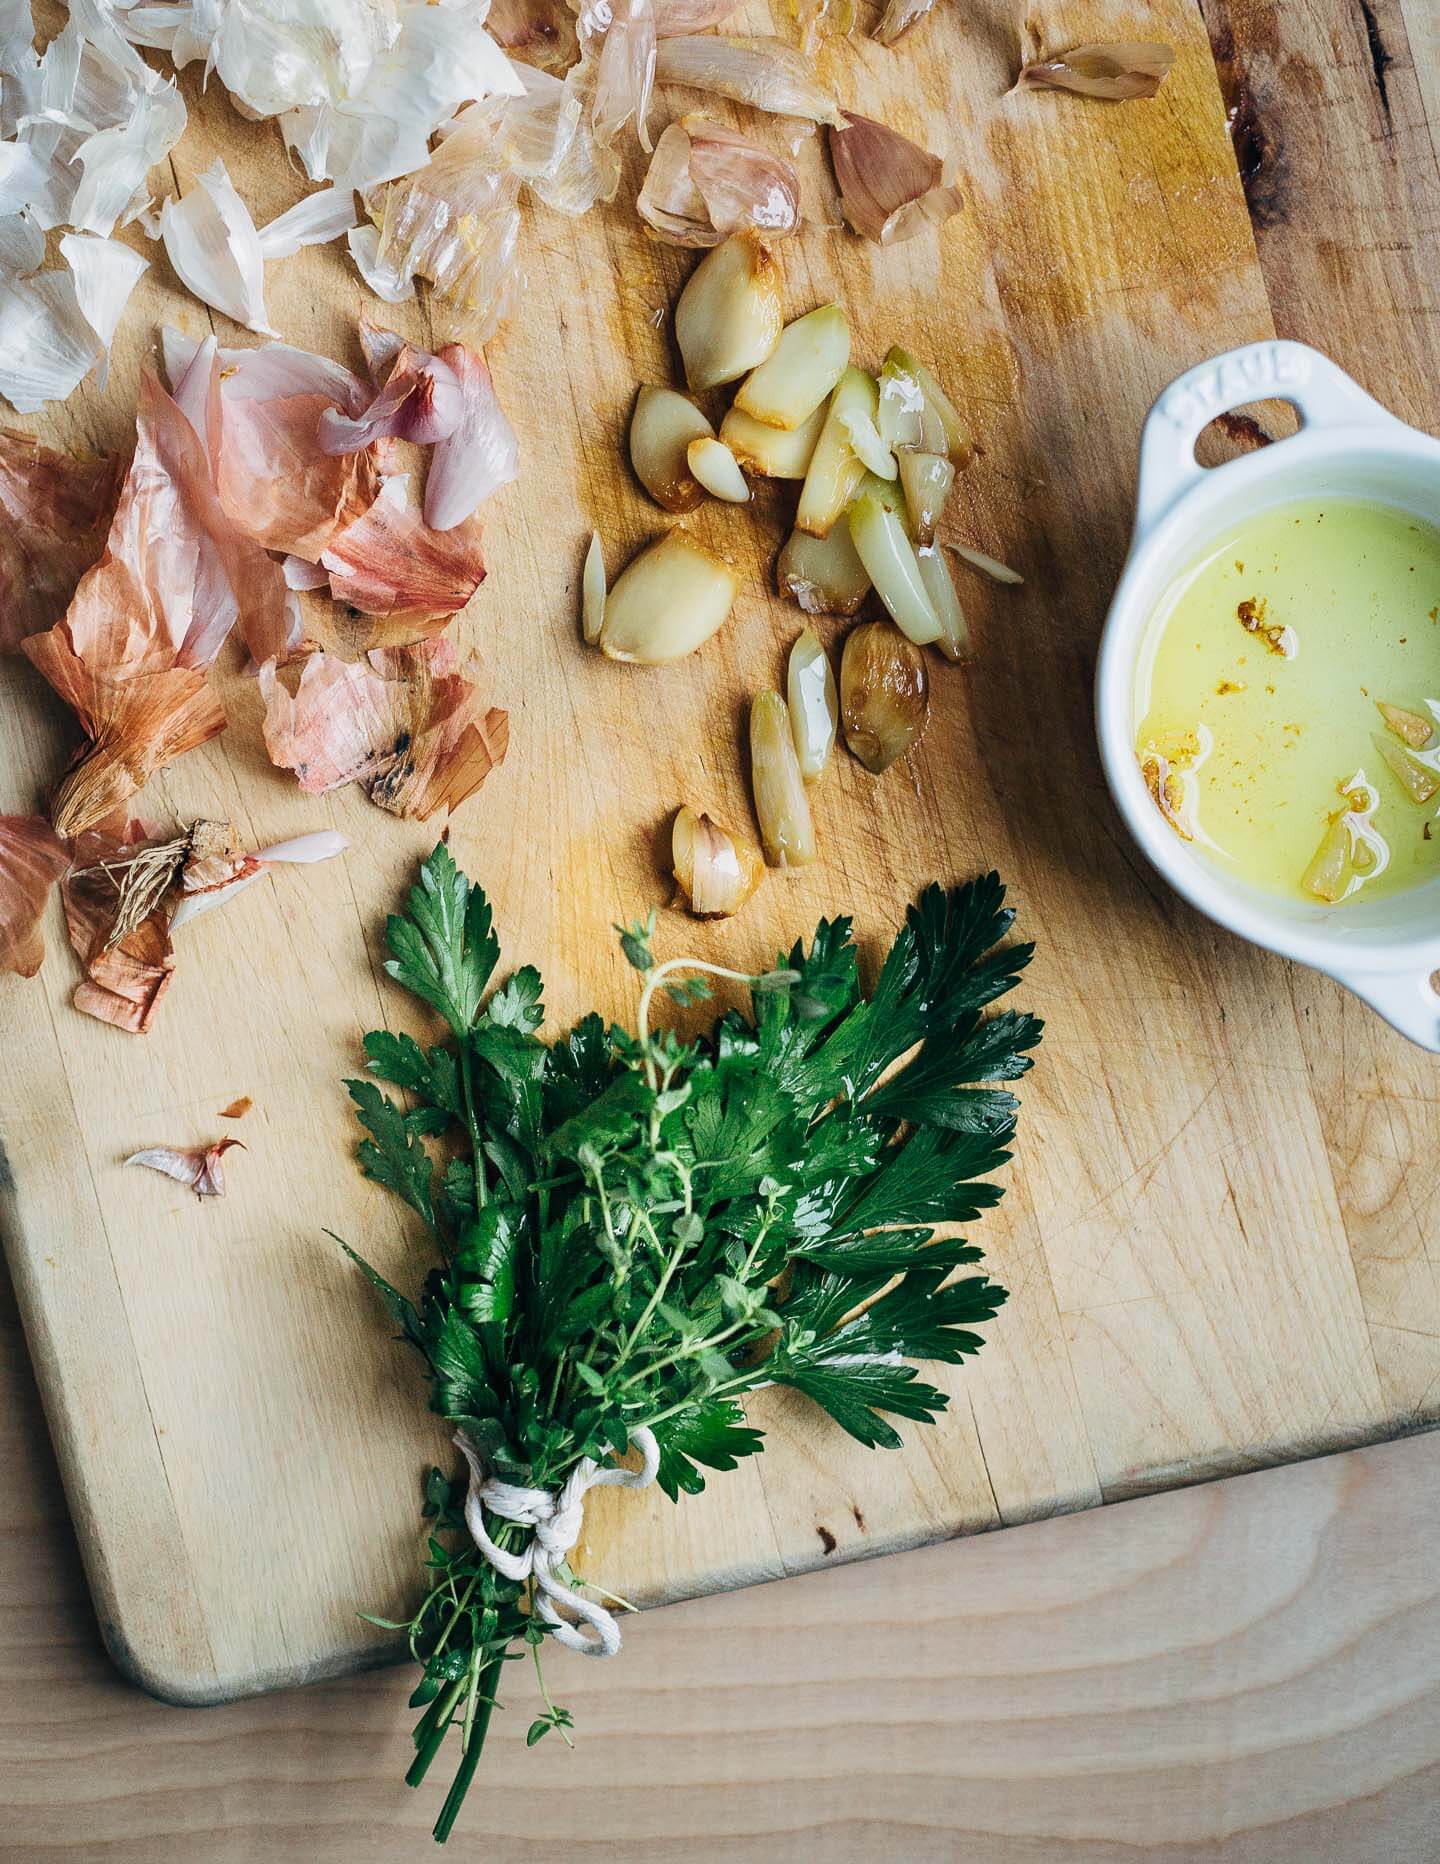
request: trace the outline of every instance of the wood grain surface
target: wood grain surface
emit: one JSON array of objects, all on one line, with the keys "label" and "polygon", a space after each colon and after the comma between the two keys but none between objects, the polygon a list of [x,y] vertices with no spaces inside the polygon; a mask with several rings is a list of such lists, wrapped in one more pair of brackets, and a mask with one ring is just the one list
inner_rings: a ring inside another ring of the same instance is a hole
[{"label": "wood grain surface", "polygon": [[[1177,43],[1177,69],[1156,102],[1113,110],[1055,98],[1003,98],[1016,48],[1008,6],[940,11],[895,54],[859,41],[836,60],[844,95],[953,154],[971,198],[946,236],[883,254],[817,229],[786,256],[792,312],[839,294],[871,359],[896,335],[931,354],[975,419],[986,457],[964,486],[976,541],[1026,569],[1025,591],[967,590],[981,649],[967,670],[937,669],[935,722],[913,766],[878,785],[844,761],[819,797],[820,868],[771,882],[736,928],[698,933],[666,914],[661,940],[766,955],[824,911],[853,908],[871,950],[919,879],[999,865],[1041,950],[1024,995],[1050,1019],[1006,1206],[983,1227],[995,1271],[1014,1293],[944,1422],[893,1458],[856,1450],[797,1403],[758,1401],[772,1449],[686,1506],[597,1497],[581,1553],[585,1568],[648,1604],[1412,1429],[1440,1407],[1440,1311],[1431,1256],[1440,1189],[1432,1140],[1440,1073],[1337,991],[1222,937],[1157,888],[1118,833],[1091,746],[1087,681],[1095,636],[1129,523],[1135,428],[1149,398],[1179,367],[1272,327],[1201,15],[1185,0],[1148,7],[1146,30]],[[254,689],[232,670],[223,690],[232,728],[154,785],[161,812],[233,815],[256,841],[332,822],[354,842],[345,863],[265,886],[188,934],[174,991],[144,1044],[75,1018],[65,953],[2,1000],[24,1098],[5,1105],[7,1241],[107,1640],[129,1673],[179,1700],[204,1700],[353,1665],[381,1651],[353,1621],[357,1602],[388,1612],[414,1590],[416,1471],[433,1452],[414,1375],[319,1231],[339,1227],[402,1280],[418,1273],[413,1239],[355,1174],[336,1080],[366,1027],[399,1008],[375,983],[379,918],[432,831],[402,826],[350,795],[310,803],[262,760]],[[452,845],[495,898],[509,956],[543,963],[554,1018],[627,1005],[609,922],[665,895],[655,833],[682,798],[745,820],[737,725],[748,692],[776,677],[795,619],[765,594],[780,502],[695,521],[742,562],[748,585],[724,642],[663,676],[604,665],[574,642],[574,574],[592,521],[617,560],[663,526],[619,468],[619,447],[634,382],[673,373],[664,315],[688,262],[648,246],[623,208],[581,222],[534,222],[526,313],[494,355],[497,385],[520,430],[526,477],[494,507],[490,576],[463,630],[515,725],[511,761],[456,821]],[[1436,418],[1424,351],[1396,395],[1384,379],[1412,326],[1433,344],[1434,157],[1399,9],[1381,9],[1385,63],[1346,10],[1309,9],[1282,45],[1261,8],[1206,9],[1227,80],[1271,145],[1274,191],[1262,230],[1294,316],[1410,419]],[[105,398],[83,392],[39,426],[62,440],[118,441],[158,324],[204,327],[153,248]],[[222,150],[261,220],[298,190],[272,132],[239,123],[219,89],[186,85],[192,125],[174,163],[179,188]],[[353,358],[356,292],[335,253],[308,253],[270,269],[271,318],[288,338]],[[240,1093],[256,1098],[226,1204],[199,1210],[181,1191],[118,1168],[133,1147],[214,1137],[217,1110]],[[63,725],[26,668],[5,668],[5,701],[25,722],[5,748],[9,807],[37,801],[63,756]],[[1036,21],[1047,45],[1110,36],[1119,7],[1066,3]],[[1307,63],[1335,108],[1292,110]],[[1326,274],[1317,227],[1331,210],[1338,261]],[[1391,322],[1367,315],[1378,277],[1393,297]]]}]

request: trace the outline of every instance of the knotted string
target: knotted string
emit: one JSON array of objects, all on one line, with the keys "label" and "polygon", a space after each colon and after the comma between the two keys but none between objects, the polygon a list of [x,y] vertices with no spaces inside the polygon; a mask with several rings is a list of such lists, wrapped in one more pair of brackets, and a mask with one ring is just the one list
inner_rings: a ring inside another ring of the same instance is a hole
[{"label": "knotted string", "polygon": [[[580,1537],[585,1496],[592,1487],[607,1486],[642,1489],[654,1482],[659,1465],[659,1446],[651,1430],[641,1427],[632,1434],[632,1444],[642,1452],[642,1467],[635,1471],[583,1458],[557,1491],[513,1485],[487,1472],[475,1446],[462,1430],[453,1439],[466,1460],[471,1475],[464,1509],[467,1528],[480,1552],[498,1573],[513,1582],[533,1581],[532,1607],[564,1647],[595,1657],[613,1657],[621,1648],[621,1632],[612,1612],[584,1596],[556,1573]],[[489,1535],[484,1523],[484,1510],[499,1518],[534,1529],[524,1552],[512,1553],[499,1546]]]}]

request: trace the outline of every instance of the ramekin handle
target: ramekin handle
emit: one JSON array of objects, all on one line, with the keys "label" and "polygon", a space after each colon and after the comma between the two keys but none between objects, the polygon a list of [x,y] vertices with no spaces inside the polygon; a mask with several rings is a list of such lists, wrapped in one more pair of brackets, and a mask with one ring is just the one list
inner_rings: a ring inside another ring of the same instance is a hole
[{"label": "ramekin handle", "polygon": [[1417,1045],[1431,1052],[1440,1053],[1440,995],[1432,981],[1433,972],[1417,976],[1414,972],[1369,973],[1338,971],[1333,974],[1339,982],[1371,1007],[1389,1024]]},{"label": "ramekin handle", "polygon": [[1395,427],[1404,425],[1319,350],[1294,341],[1277,339],[1253,343],[1223,354],[1185,372],[1159,395],[1146,420],[1141,435],[1136,526],[1138,537],[1207,471],[1195,460],[1194,445],[1206,425],[1217,416],[1249,402],[1273,398],[1287,400],[1299,410],[1304,427]]}]

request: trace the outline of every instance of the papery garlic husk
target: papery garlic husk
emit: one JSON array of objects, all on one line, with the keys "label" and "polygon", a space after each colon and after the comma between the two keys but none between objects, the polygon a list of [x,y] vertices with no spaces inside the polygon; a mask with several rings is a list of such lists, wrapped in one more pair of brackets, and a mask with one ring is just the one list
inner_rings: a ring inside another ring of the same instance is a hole
[{"label": "papery garlic husk", "polygon": [[925,730],[929,716],[929,681],[923,653],[889,621],[862,623],[847,636],[842,653],[840,684],[841,715],[847,747],[868,770],[877,775],[910,751]]},{"label": "papery garlic husk", "polygon": [[1169,44],[1154,42],[1117,42],[1105,44],[1085,44],[1053,58],[1027,63],[1018,76],[1015,89],[1055,89],[1114,102],[1153,97],[1173,65],[1175,52]]},{"label": "papery garlic husk", "polygon": [[949,458],[958,471],[963,471],[972,463],[976,450],[972,432],[931,371],[910,353],[899,346],[893,346],[886,357],[885,367],[910,378],[919,388],[933,417],[939,420],[945,436],[945,447],[934,444],[932,431],[927,429],[920,443],[925,451],[948,451]]},{"label": "papery garlic husk", "polygon": [[771,356],[748,376],[735,396],[734,406],[763,424],[789,430],[799,427],[831,394],[850,362],[850,331],[841,305],[830,303],[786,325]]},{"label": "papery garlic husk", "polygon": [[678,811],[672,830],[672,861],[675,880],[685,896],[691,911],[698,917],[721,917],[735,914],[753,894],[764,876],[765,865],[758,849],[744,839],[736,837],[707,814],[697,813],[687,805]]},{"label": "papery garlic husk", "polygon": [[781,592],[792,597],[806,614],[856,615],[871,589],[870,579],[854,548],[847,523],[836,523],[822,539],[798,530],[793,532],[779,554],[776,568],[777,582]]},{"label": "papery garlic husk", "polygon": [[849,38],[855,23],[855,0],[791,0],[790,10],[796,19],[801,48],[807,57],[814,57],[823,33],[839,38]]},{"label": "papery garlic husk", "polygon": [[682,120],[689,139],[689,173],[719,234],[724,237],[748,225],[772,241],[792,234],[800,224],[799,181],[792,162],[729,126],[692,113]]},{"label": "papery garlic husk", "polygon": [[783,323],[783,273],[777,252],[755,233],[746,231],[734,235],[704,257],[685,285],[674,311],[674,331],[691,389],[702,390],[733,381],[766,360],[777,346]]},{"label": "papery garlic husk", "polygon": [[1025,578],[1012,568],[986,553],[956,542],[948,542],[946,547],[968,564],[980,571],[992,580],[1007,586],[1021,586]]},{"label": "papery garlic husk", "polygon": [[1372,735],[1372,742],[1411,801],[1418,804],[1428,803],[1440,790],[1440,771],[1429,759],[1436,754],[1420,754],[1412,752],[1390,737],[1377,733]]},{"label": "papery garlic husk", "polygon": [[959,188],[942,185],[943,166],[938,158],[884,124],[847,111],[842,126],[828,129],[828,143],[845,218],[856,232],[883,246],[898,243],[952,217],[964,202]]},{"label": "papery garlic husk", "polygon": [[804,423],[791,430],[768,426],[733,406],[722,420],[720,435],[739,463],[747,472],[774,479],[803,480],[806,476],[827,412],[823,402]]},{"label": "papery garlic husk", "polygon": [[796,48],[775,37],[737,37],[707,34],[662,39],[658,48],[656,83],[689,86],[770,113],[837,125],[844,119],[833,95],[816,81],[809,60]]},{"label": "papery garlic husk", "polygon": [[919,547],[928,548],[934,543],[936,530],[954,482],[955,470],[948,458],[941,455],[902,450],[895,455],[911,533]]},{"label": "papery garlic husk", "polygon": [[888,0],[884,14],[873,29],[872,36],[876,41],[888,47],[895,45],[900,38],[931,11],[936,0]]},{"label": "papery garlic husk", "polygon": [[878,405],[878,386],[863,369],[849,367],[835,388],[806,475],[796,515],[796,529],[823,538],[850,503],[864,476],[865,470],[851,442],[850,421],[861,411],[873,421]]},{"label": "papery garlic husk", "polygon": [[222,1161],[225,1151],[235,1147],[245,1149],[242,1142],[234,1138],[225,1138],[209,1146],[190,1149],[163,1147],[148,1148],[129,1155],[123,1162],[127,1166],[140,1166],[159,1172],[192,1190],[198,1198],[225,1196],[225,1181]]},{"label": "papery garlic husk", "polygon": [[1383,701],[1377,701],[1377,707],[1389,731],[1414,750],[1423,750],[1429,747],[1437,729],[1435,722],[1411,710]]},{"label": "papery garlic husk", "polygon": [[665,509],[676,514],[691,511],[704,501],[705,492],[688,467],[687,450],[694,439],[714,437],[714,430],[708,419],[688,398],[671,389],[647,385],[639,390],[629,430],[629,455],[637,477],[653,499]]},{"label": "papery garlic husk", "polygon": [[656,237],[673,244],[703,249],[714,248],[728,234],[716,228],[704,198],[694,180],[690,170],[691,138],[681,123],[672,123],[664,129],[657,143],[636,203],[637,212]]},{"label": "papery garlic husk", "polygon": [[598,640],[603,627],[607,593],[607,585],[603,551],[598,531],[592,533],[585,560],[582,578],[582,631],[584,642],[592,645]]},{"label": "papery garlic husk", "polygon": [[937,544],[917,549],[916,558],[921,580],[942,629],[935,643],[948,660],[957,661],[964,657],[970,645],[969,627],[942,550]]},{"label": "papery garlic husk", "polygon": [[938,640],[943,628],[922,577],[914,549],[901,518],[871,492],[863,492],[850,507],[848,522],[856,552],[892,619],[918,647]]},{"label": "papery garlic husk", "polygon": [[83,459],[44,446],[31,435],[0,427],[0,652],[14,652],[24,638],[52,626],[65,613],[79,580],[101,555],[125,468],[118,457]]},{"label": "papery garlic husk", "polygon": [[813,824],[786,703],[776,691],[759,692],[751,706],[749,734],[754,802],[767,862],[776,867],[807,865],[817,858]]},{"label": "papery garlic husk", "polygon": [[787,699],[798,764],[804,781],[813,783],[822,775],[833,750],[838,724],[839,709],[837,688],[830,662],[815,631],[807,626],[793,644],[787,666]]},{"label": "papery garlic husk", "polygon": [[611,659],[642,664],[661,664],[687,656],[706,642],[727,620],[740,582],[736,572],[682,532],[675,529],[633,558],[609,592],[598,646]]},{"label": "papery garlic husk", "polygon": [[730,503],[747,503],[751,496],[749,487],[733,452],[722,440],[703,437],[692,441],[687,449],[687,463],[694,478],[715,497]]}]

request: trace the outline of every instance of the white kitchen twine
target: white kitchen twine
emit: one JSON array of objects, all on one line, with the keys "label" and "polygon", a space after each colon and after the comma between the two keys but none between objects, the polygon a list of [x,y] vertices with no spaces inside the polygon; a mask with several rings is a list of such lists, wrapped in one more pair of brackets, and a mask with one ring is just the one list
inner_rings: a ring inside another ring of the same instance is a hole
[{"label": "white kitchen twine", "polygon": [[[462,1430],[453,1438],[469,1466],[470,1480],[465,1503],[465,1523],[479,1551],[500,1575],[514,1582],[534,1579],[533,1608],[564,1647],[595,1657],[613,1657],[621,1648],[621,1632],[612,1612],[584,1596],[555,1573],[577,1542],[581,1530],[585,1496],[591,1488],[606,1485],[642,1490],[656,1479],[660,1450],[653,1432],[641,1426],[630,1439],[643,1458],[639,1471],[583,1458],[557,1491],[513,1485],[487,1473],[477,1448]],[[522,1553],[509,1553],[489,1537],[482,1514],[485,1509],[499,1518],[533,1528],[532,1537]]]}]

